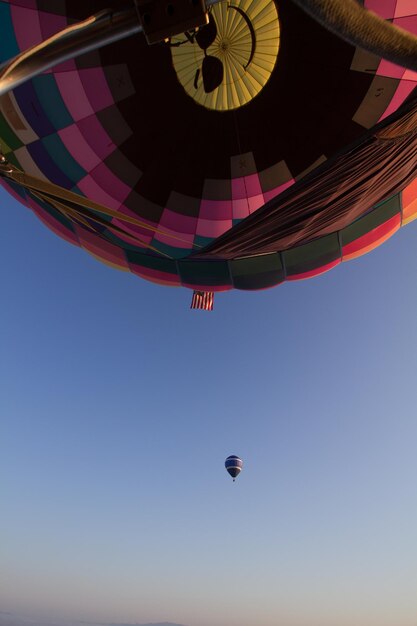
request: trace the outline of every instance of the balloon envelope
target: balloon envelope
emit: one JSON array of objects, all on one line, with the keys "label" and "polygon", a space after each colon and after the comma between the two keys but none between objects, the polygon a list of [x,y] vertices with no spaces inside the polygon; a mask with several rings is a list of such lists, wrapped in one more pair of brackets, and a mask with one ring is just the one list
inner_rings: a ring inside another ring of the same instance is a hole
[{"label": "balloon envelope", "polygon": [[[148,46],[143,36],[131,37],[68,61],[0,98],[0,150],[16,169],[75,194],[64,200],[5,178],[5,187],[39,216],[54,232],[108,264],[157,283],[211,291],[267,288],[285,281],[311,277],[372,249],[417,215],[414,178],[416,151],[402,118],[410,112],[417,76],[356,48],[328,32],[290,2],[282,0],[234,0],[233,5],[223,2],[212,8],[209,34],[191,40],[181,36],[169,44]],[[57,3],[53,0],[0,0],[0,64],[102,8],[102,1]],[[380,10],[397,25],[417,32],[416,9],[396,10],[396,1]],[[375,129],[399,114],[390,127],[391,138],[380,137]],[[93,201],[95,208],[78,207],[77,198]],[[366,0],[365,5],[377,12],[379,3]],[[106,6],[118,8],[119,2],[109,0]],[[212,79],[209,66],[220,68]],[[355,183],[364,172],[361,190]]]},{"label": "balloon envelope", "polygon": [[237,455],[231,455],[225,459],[225,466],[227,471],[234,480],[239,475],[241,471],[243,466],[243,462]]}]

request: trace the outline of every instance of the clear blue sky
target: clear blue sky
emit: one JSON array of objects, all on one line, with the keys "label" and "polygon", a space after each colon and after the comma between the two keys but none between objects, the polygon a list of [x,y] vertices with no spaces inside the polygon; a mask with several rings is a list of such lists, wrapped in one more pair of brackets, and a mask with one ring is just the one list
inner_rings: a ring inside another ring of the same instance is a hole
[{"label": "clear blue sky", "polygon": [[[198,626],[417,626],[417,592],[417,223],[412,223],[375,251],[317,278],[256,293],[232,292],[217,295],[213,314],[189,310],[190,291],[159,287],[107,267],[49,232],[30,212],[1,192],[1,394],[0,516],[1,554],[0,606],[5,610],[33,613],[39,611],[105,621],[132,622],[169,621]],[[224,458],[236,453],[245,460],[244,470],[234,485],[223,468]]]}]

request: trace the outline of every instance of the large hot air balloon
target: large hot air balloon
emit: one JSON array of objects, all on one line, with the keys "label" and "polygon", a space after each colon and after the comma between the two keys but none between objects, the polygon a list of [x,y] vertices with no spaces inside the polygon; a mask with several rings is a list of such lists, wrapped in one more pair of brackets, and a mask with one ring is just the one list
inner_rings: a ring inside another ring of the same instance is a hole
[{"label": "large hot air balloon", "polygon": [[417,2],[365,0],[364,8],[352,0],[246,0],[224,0],[206,8],[204,1],[175,0],[108,2],[103,14],[101,1],[0,0],[0,130],[0,181],[18,200],[33,210],[52,231],[110,265],[163,285],[193,288],[193,307],[212,308],[213,292],[231,289],[259,289],[314,276],[372,249],[417,216],[417,149],[416,45]]},{"label": "large hot air balloon", "polygon": [[227,471],[233,479],[233,483],[236,478],[240,473],[242,469],[243,465],[243,461],[239,457],[235,455],[231,455],[226,458],[225,463],[225,467]]}]

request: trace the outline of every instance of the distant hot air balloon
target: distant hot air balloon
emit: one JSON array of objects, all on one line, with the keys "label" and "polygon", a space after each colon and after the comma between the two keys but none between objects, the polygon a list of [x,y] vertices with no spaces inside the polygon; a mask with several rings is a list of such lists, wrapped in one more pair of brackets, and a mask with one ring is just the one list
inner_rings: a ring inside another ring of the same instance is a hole
[{"label": "distant hot air balloon", "polygon": [[0,183],[57,234],[106,263],[162,285],[183,286],[195,290],[192,308],[212,309],[214,292],[232,289],[255,290],[312,277],[372,250],[417,216],[417,36],[417,2],[365,0],[192,0],[107,1],[103,12],[103,1],[0,0]]},{"label": "distant hot air balloon", "polygon": [[233,483],[236,478],[240,473],[242,469],[243,465],[243,461],[239,457],[235,455],[231,455],[226,458],[225,462],[225,466],[227,471],[233,479]]}]

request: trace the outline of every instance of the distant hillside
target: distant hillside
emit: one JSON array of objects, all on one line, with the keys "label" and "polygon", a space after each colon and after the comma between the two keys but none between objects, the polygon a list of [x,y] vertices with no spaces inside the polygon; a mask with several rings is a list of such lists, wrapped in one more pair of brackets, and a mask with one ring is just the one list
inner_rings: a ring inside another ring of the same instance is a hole
[{"label": "distant hillside", "polygon": [[42,620],[38,618],[33,618],[16,614],[4,612],[0,612],[0,626],[185,626],[180,624],[170,622],[148,623],[101,623],[77,621],[70,621],[66,620],[62,621],[52,620]]}]

